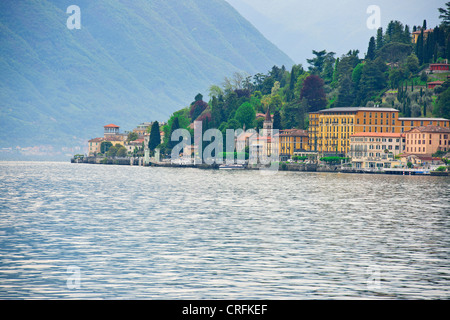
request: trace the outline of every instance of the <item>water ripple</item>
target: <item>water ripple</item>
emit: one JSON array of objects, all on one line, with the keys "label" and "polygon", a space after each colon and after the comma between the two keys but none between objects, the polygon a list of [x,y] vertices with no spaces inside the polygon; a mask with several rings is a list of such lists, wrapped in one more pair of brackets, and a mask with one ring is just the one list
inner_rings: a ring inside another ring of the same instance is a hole
[{"label": "water ripple", "polygon": [[205,171],[193,169],[177,169],[84,165],[61,163],[1,162],[0,170],[0,298],[5,299],[333,299],[448,299],[450,295],[450,262],[449,178],[431,177],[279,172],[269,177],[254,171]]}]

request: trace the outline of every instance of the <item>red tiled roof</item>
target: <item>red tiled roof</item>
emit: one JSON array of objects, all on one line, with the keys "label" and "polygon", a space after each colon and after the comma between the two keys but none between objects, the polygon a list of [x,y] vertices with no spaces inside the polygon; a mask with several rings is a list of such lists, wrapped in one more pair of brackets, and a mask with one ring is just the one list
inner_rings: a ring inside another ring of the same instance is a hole
[{"label": "red tiled roof", "polygon": [[[424,30],[424,34],[425,33],[433,32],[433,29],[428,29]],[[413,34],[420,34],[422,30],[418,30],[412,33]]]},{"label": "red tiled roof", "polygon": [[89,142],[100,142],[104,141],[104,138],[95,138],[88,141]]},{"label": "red tiled roof", "polygon": [[433,84],[440,85],[444,83],[444,81],[432,81],[434,82],[429,82],[426,84]]},{"label": "red tiled roof", "polygon": [[121,128],[118,126],[113,124],[109,124],[109,125],[104,126],[104,128]]}]

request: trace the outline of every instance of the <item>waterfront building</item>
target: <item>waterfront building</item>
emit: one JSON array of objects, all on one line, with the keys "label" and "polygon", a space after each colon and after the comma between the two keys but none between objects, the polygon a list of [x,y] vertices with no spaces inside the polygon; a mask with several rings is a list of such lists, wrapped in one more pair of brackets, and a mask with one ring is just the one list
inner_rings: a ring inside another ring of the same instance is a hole
[{"label": "waterfront building", "polygon": [[94,156],[101,153],[101,144],[106,141],[110,142],[114,146],[117,144],[124,146],[127,139],[127,134],[121,134],[119,131],[119,126],[112,124],[104,126],[104,137],[95,138],[88,141],[88,156]]},{"label": "waterfront building", "polygon": [[127,150],[127,152],[132,153],[137,149],[138,150],[143,149],[144,139],[145,141],[144,137],[131,141],[127,141],[125,144],[125,146]]},{"label": "waterfront building", "polygon": [[110,135],[112,136],[107,136],[102,138],[98,138],[92,139],[88,141],[88,151],[89,149],[88,155],[90,156],[94,156],[97,154],[101,153],[101,144],[104,142],[109,142],[114,146],[118,144],[126,147],[125,145],[126,139],[126,135],[120,135],[116,136]]},{"label": "waterfront building", "polygon": [[425,155],[430,156],[438,151],[450,151],[450,128],[446,127],[441,127],[429,125],[427,126],[420,126],[412,129],[405,133],[406,145],[405,153],[408,154],[421,155]]},{"label": "waterfront building", "polygon": [[404,133],[416,127],[429,125],[446,128],[450,128],[450,120],[442,118],[398,118],[399,110],[391,108],[343,107],[345,108],[334,108],[326,109],[315,112],[309,114],[309,127],[308,131],[309,139],[309,150],[318,152],[322,154],[339,154],[343,156],[347,154],[350,150],[350,136],[356,133],[364,132],[371,133]]},{"label": "waterfront building", "polygon": [[291,158],[295,153],[304,152],[308,150],[308,133],[306,130],[296,129],[288,129],[286,130],[281,130],[279,136],[279,144],[280,160],[285,161]]},{"label": "waterfront building", "polygon": [[315,112],[309,114],[309,127],[308,131],[309,137],[309,150],[325,154],[336,154],[346,155],[350,150],[350,136],[359,132],[394,132],[394,128],[397,120],[399,111],[395,109],[389,108],[343,107],[345,108],[334,108],[326,109]]},{"label": "waterfront building", "polygon": [[104,140],[104,138],[95,138],[88,141],[88,154],[89,156],[93,156],[100,153],[101,151],[101,144]]},{"label": "waterfront building", "polygon": [[350,151],[348,155],[351,159],[353,167],[357,169],[374,168],[392,168],[401,165],[400,161],[395,158],[403,152],[405,147],[405,136],[399,133],[361,132],[353,134],[350,138]]}]

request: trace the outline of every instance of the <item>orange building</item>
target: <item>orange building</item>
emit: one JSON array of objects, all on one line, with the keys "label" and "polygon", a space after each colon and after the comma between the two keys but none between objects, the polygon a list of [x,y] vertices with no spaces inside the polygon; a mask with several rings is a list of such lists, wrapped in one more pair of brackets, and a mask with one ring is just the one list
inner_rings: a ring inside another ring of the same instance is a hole
[{"label": "orange building", "polygon": [[289,159],[293,156],[295,152],[300,152],[308,150],[308,133],[306,130],[294,129],[288,129],[286,130],[281,130],[279,136],[279,149],[281,161],[284,161]]},{"label": "orange building", "polygon": [[399,110],[392,108],[343,107],[345,108],[334,108],[326,109],[315,112],[309,114],[309,127],[308,131],[309,139],[309,150],[318,152],[324,154],[337,154],[346,155],[350,150],[350,136],[356,133],[404,133],[416,127],[429,125],[446,128],[450,128],[450,120],[441,118],[399,118]]}]

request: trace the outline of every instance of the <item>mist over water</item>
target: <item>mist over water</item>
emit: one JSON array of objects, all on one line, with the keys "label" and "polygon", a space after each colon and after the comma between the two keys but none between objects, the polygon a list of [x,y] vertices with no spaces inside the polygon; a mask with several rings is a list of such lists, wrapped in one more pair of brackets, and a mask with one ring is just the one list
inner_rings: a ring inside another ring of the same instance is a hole
[{"label": "mist over water", "polygon": [[0,162],[0,299],[446,299],[450,298],[450,178],[435,177],[283,172],[265,176],[256,171],[221,171],[180,168],[159,168],[35,162]]}]

